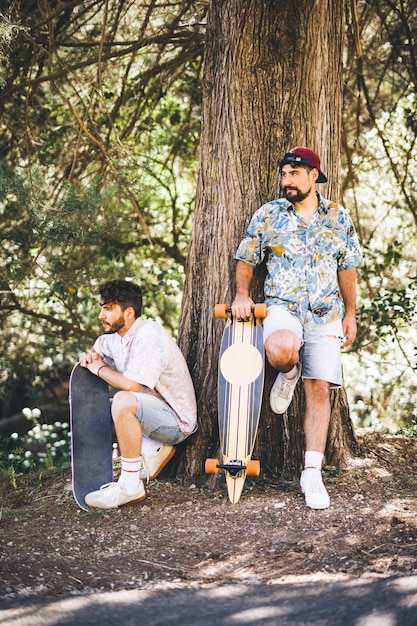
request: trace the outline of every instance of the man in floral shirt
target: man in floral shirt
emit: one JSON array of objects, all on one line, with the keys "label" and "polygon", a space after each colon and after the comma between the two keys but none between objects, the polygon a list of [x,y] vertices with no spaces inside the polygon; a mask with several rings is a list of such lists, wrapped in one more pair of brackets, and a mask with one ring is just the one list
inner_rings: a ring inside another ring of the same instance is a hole
[{"label": "man in floral shirt", "polygon": [[102,284],[97,291],[101,298],[101,311],[99,316],[105,332],[97,339],[93,347],[81,355],[80,364],[118,390],[112,401],[112,415],[121,455],[121,474],[117,482],[104,485],[99,490],[86,495],[85,500],[89,507],[107,509],[142,500],[147,496],[141,478],[154,478],[175,452],[174,445],[181,442],[196,430],[197,417],[195,393],[185,360],[178,346],[172,338],[157,322],[140,317],[142,308],[142,294],[139,286],[128,281],[116,280]]},{"label": "man in floral shirt", "polygon": [[236,296],[232,306],[233,315],[242,319],[251,316],[250,284],[255,266],[265,259],[267,271],[264,288],[268,314],[264,322],[265,351],[269,362],[279,373],[271,391],[270,403],[273,411],[281,415],[286,411],[292,399],[297,382],[302,375],[305,390],[306,402],[304,429],[306,446],[305,463],[300,482],[308,507],[315,509],[327,508],[331,503],[321,475],[330,417],[330,388],[342,386],[341,346],[349,346],[356,337],[356,269],[362,258],[357,236],[349,214],[343,207],[322,197],[316,190],[316,184],[328,181],[322,171],[319,156],[309,148],[298,146],[285,155],[280,166],[284,198],[264,204],[254,215],[236,253]]}]

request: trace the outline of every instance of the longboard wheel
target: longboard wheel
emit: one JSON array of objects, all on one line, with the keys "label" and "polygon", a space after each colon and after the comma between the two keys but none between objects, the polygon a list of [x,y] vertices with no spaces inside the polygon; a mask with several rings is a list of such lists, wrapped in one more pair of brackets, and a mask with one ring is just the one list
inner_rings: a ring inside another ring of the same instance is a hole
[{"label": "longboard wheel", "polygon": [[267,314],[267,305],[263,303],[259,303],[254,305],[254,314],[255,318],[266,318]]},{"label": "longboard wheel", "polygon": [[219,473],[219,467],[218,469],[219,462],[217,458],[207,458],[205,462],[205,471],[206,473],[217,474]]},{"label": "longboard wheel", "polygon": [[260,474],[260,461],[258,460],[249,460],[246,466],[246,472],[248,476],[259,476]]},{"label": "longboard wheel", "polygon": [[228,305],[226,304],[216,304],[214,308],[214,314],[215,318],[226,319],[227,317]]}]

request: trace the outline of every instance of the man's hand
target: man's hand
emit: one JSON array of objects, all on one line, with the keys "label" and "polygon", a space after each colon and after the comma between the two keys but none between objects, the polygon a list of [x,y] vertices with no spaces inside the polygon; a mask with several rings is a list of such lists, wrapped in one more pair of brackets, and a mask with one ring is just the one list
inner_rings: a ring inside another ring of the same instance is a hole
[{"label": "man's hand", "polygon": [[254,304],[251,298],[247,297],[241,297],[237,296],[232,304],[231,308],[232,312],[232,315],[238,319],[242,319],[243,320],[252,318],[252,309]]},{"label": "man's hand", "polygon": [[250,291],[249,290],[250,285],[253,274],[253,269],[247,264],[239,260],[236,265],[236,295],[231,307],[232,315],[239,320],[251,319],[252,315],[252,308],[254,304],[252,300],[249,296]]},{"label": "man's hand", "polygon": [[352,344],[355,340],[357,331],[356,318],[356,291],[357,275],[356,268],[352,268],[348,270],[343,270],[338,272],[338,279],[340,290],[345,307],[345,316],[342,322],[343,333],[346,339],[342,345],[342,347],[346,347]]},{"label": "man's hand", "polygon": [[352,344],[356,338],[357,330],[356,317],[353,313],[352,315],[345,315],[345,316],[342,322],[342,327],[344,335],[346,339],[342,345],[342,347],[346,347]]},{"label": "man's hand", "polygon": [[81,354],[80,357],[79,362],[81,366],[87,368],[91,372],[96,375],[100,367],[105,364],[102,356],[92,348],[87,351]]},{"label": "man's hand", "polygon": [[[115,370],[110,366],[106,366],[106,369],[99,375],[102,378],[112,386],[117,389],[126,391],[139,392],[143,389],[143,385],[128,378],[122,373]],[[92,348],[80,355],[79,362],[81,366],[86,368],[92,373],[98,376],[98,372],[101,367],[106,364],[103,356]]]}]

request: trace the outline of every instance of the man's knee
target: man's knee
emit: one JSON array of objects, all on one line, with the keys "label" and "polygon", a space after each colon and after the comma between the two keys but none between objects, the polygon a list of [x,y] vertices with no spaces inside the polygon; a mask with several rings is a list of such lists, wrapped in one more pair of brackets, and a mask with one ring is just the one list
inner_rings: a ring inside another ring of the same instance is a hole
[{"label": "man's knee", "polygon": [[299,353],[302,343],[301,339],[294,332],[287,330],[279,330],[270,334],[265,341],[265,350],[267,358],[271,365],[275,367],[282,365],[283,366],[293,366],[299,361]]},{"label": "man's knee", "polygon": [[126,412],[131,413],[133,412],[136,413],[136,409],[137,403],[136,398],[131,392],[127,391],[118,391],[114,396],[112,403],[112,414],[113,420],[115,420]]},{"label": "man's knee", "polygon": [[306,398],[306,402],[315,401],[330,402],[330,383],[327,381],[319,379],[312,379],[304,378],[304,386]]}]

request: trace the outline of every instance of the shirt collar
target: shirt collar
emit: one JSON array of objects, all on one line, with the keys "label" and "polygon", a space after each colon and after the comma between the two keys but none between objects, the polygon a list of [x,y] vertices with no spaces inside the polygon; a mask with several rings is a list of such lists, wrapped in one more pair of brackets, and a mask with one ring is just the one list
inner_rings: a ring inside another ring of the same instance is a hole
[{"label": "shirt collar", "polygon": [[138,329],[145,323],[145,320],[140,317],[136,319],[134,323],[129,329],[123,337],[120,337],[121,343],[124,345],[129,345],[131,341],[132,341],[136,334]]},{"label": "shirt collar", "polygon": [[318,208],[319,212],[323,212],[327,214],[329,210],[329,204],[327,200],[318,192],[317,191],[317,195],[319,202],[319,206]]}]

